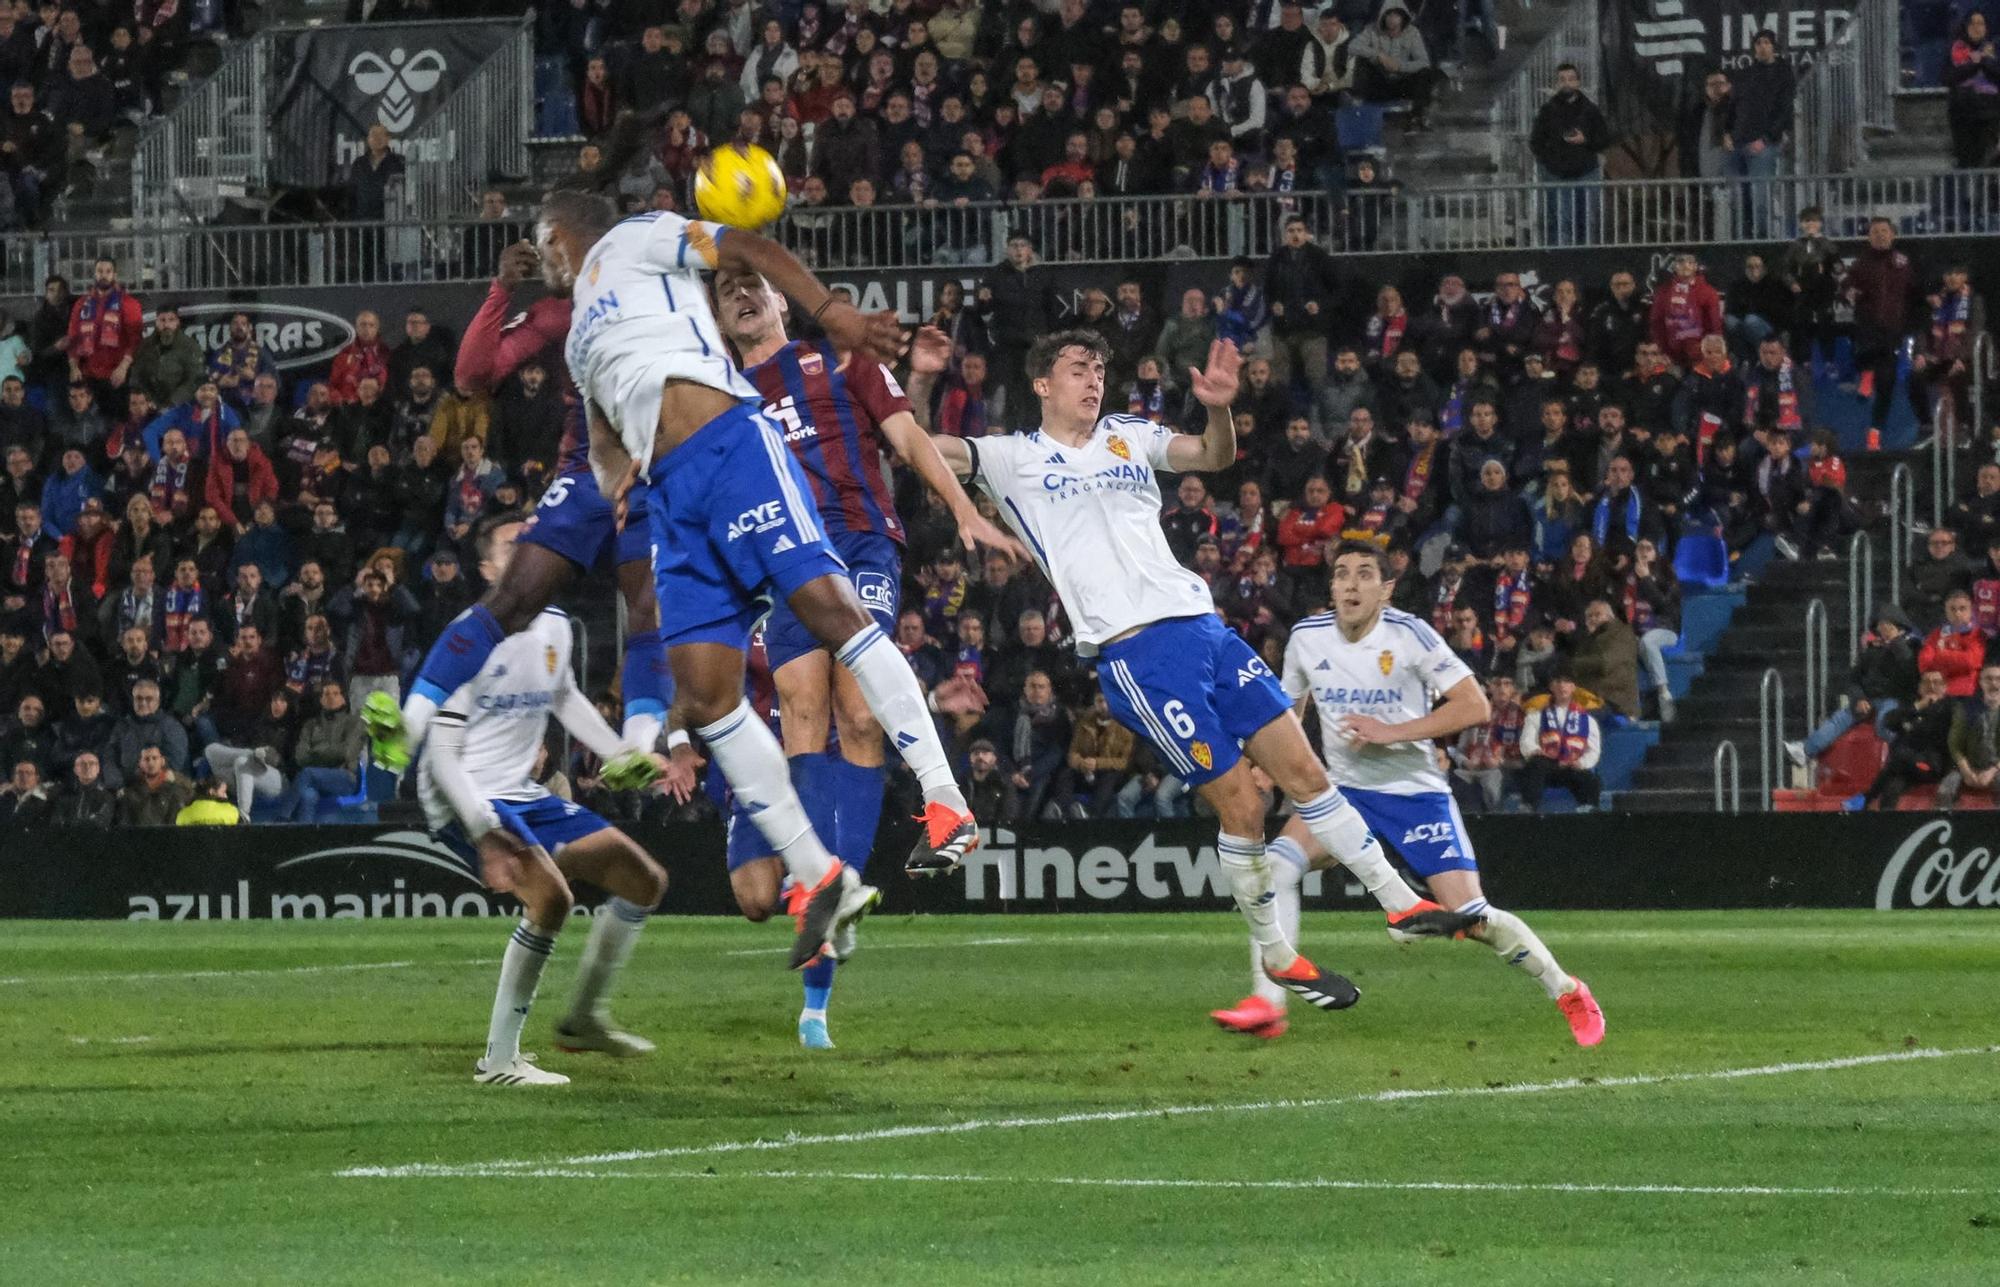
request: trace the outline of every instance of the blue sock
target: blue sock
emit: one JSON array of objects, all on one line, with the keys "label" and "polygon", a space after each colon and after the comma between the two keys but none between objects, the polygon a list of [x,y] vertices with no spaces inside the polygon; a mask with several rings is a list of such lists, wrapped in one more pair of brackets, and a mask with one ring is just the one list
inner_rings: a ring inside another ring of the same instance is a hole
[{"label": "blue sock", "polygon": [[441,706],[454,692],[477,676],[492,652],[506,638],[499,624],[483,603],[475,603],[449,624],[426,655],[412,687],[413,695],[422,696]]},{"label": "blue sock", "polygon": [[663,722],[674,697],[674,684],[661,631],[629,634],[626,639],[621,684],[624,717],[628,721],[637,716],[651,716]]},{"label": "blue sock", "polygon": [[801,972],[804,995],[804,1009],[823,1015],[827,1008],[837,965],[833,960],[823,957]]},{"label": "blue sock", "polygon": [[860,873],[864,873],[875,842],[884,799],[884,767],[857,765],[837,756],[829,756],[838,805],[833,849],[837,857]]},{"label": "blue sock", "polygon": [[836,783],[831,772],[831,759],[826,753],[809,753],[789,757],[788,763],[793,784],[809,823],[822,844],[832,850],[837,822],[837,806]]}]

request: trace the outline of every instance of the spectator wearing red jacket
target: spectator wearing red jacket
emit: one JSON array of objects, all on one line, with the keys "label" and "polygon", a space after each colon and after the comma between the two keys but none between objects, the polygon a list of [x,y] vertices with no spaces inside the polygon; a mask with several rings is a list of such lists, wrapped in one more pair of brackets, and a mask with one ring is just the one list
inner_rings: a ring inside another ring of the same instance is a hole
[{"label": "spectator wearing red jacket", "polygon": [[95,264],[91,290],[72,304],[66,339],[71,379],[91,381],[101,405],[120,405],[123,398],[106,396],[113,390],[122,389],[144,333],[141,302],[120,285],[114,260],[101,257]]},{"label": "spectator wearing red jacket", "polygon": [[1927,636],[1918,656],[1919,674],[1936,671],[1945,677],[1947,695],[1968,699],[1975,693],[1978,675],[1986,658],[1986,638],[1974,625],[1971,595],[1963,591],[1953,591],[1945,600],[1945,622]]},{"label": "spectator wearing red jacket", "polygon": [[1345,523],[1344,507],[1333,501],[1330,485],[1324,477],[1315,475],[1307,481],[1304,490],[1304,504],[1289,509],[1278,525],[1277,536],[1286,569],[1294,571],[1305,571],[1322,567],[1326,545],[1338,540]]},{"label": "spectator wearing red jacket", "polygon": [[106,595],[109,587],[112,556],[117,537],[117,531],[108,520],[102,498],[90,497],[84,501],[72,531],[61,539],[59,548],[64,557],[69,559],[76,574],[88,583],[93,595],[101,601]]},{"label": "spectator wearing red jacket", "polygon": [[280,490],[275,471],[266,454],[250,440],[246,431],[239,428],[228,433],[223,450],[210,461],[206,479],[205,499],[222,520],[240,535],[247,531],[249,518],[258,504],[278,501]]},{"label": "spectator wearing red jacket", "polygon": [[1724,333],[1723,299],[1700,272],[1693,254],[1681,253],[1673,259],[1672,276],[1655,288],[1649,318],[1649,336],[1668,357],[1683,368],[1691,368],[1700,358],[1700,344],[1704,335]]},{"label": "spectator wearing red jacket", "polygon": [[344,405],[358,401],[358,385],[361,378],[373,376],[384,389],[389,387],[389,351],[380,338],[380,319],[374,311],[363,310],[355,318],[355,338],[334,355],[328,381],[331,398],[335,404]]}]

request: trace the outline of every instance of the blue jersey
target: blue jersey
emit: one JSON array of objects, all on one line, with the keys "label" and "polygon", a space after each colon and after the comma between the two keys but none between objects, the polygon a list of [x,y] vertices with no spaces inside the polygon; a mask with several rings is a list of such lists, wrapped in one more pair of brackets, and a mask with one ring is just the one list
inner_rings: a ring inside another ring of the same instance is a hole
[{"label": "blue jersey", "polygon": [[875,533],[901,543],[905,538],[881,462],[885,445],[879,426],[893,415],[911,410],[907,397],[885,366],[853,356],[843,361],[830,342],[795,341],[744,374],[757,389],[765,415],[779,424],[784,440],[806,474],[825,531]]}]

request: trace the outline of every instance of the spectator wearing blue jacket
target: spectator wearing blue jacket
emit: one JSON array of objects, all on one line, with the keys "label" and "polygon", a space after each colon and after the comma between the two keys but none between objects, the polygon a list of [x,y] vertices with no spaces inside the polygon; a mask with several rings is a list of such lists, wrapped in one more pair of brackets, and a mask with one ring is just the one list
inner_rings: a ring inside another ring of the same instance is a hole
[{"label": "spectator wearing blue jacket", "polygon": [[63,451],[58,472],[49,477],[42,489],[41,504],[44,526],[55,538],[65,538],[73,532],[85,501],[103,494],[103,482],[89,469],[82,451],[74,447]]},{"label": "spectator wearing blue jacket", "polygon": [[180,429],[187,438],[191,455],[197,459],[206,459],[214,452],[220,451],[230,432],[240,427],[241,421],[236,410],[221,399],[218,386],[211,379],[199,385],[192,401],[176,405],[147,424],[142,432],[149,454],[155,461],[161,457],[160,443],[164,434],[169,429]]},{"label": "spectator wearing blue jacket", "polygon": [[231,557],[231,574],[245,564],[255,564],[262,575],[262,583],[276,591],[287,583],[294,562],[291,538],[277,520],[274,506],[267,500],[254,506],[252,524],[237,539]]}]

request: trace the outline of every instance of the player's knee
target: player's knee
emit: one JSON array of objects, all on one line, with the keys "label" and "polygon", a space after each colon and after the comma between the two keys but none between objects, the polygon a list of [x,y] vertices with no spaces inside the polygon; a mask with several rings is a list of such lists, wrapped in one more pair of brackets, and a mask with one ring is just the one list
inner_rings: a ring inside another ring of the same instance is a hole
[{"label": "player's knee", "polygon": [[765,900],[755,897],[738,894],[737,899],[738,907],[744,918],[751,923],[761,924],[769,920],[775,912],[775,900]]},{"label": "player's knee", "polygon": [[792,596],[791,606],[800,620],[819,640],[831,646],[842,645],[872,624],[874,619],[861,604],[844,578],[829,575],[807,584]]},{"label": "player's knee", "polygon": [[535,924],[551,930],[559,928],[568,918],[574,906],[574,896],[566,882],[555,880],[538,883],[532,891],[522,887],[515,891]]},{"label": "player's knee", "polygon": [[703,691],[691,685],[682,685],[676,692],[676,705],[686,725],[698,731],[715,724],[730,715],[744,700],[740,693],[730,688]]},{"label": "player's knee", "polygon": [[649,907],[657,907],[665,895],[670,882],[664,867],[641,851],[635,883],[641,896],[633,900]]}]

